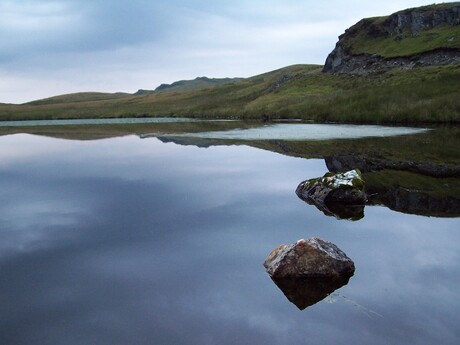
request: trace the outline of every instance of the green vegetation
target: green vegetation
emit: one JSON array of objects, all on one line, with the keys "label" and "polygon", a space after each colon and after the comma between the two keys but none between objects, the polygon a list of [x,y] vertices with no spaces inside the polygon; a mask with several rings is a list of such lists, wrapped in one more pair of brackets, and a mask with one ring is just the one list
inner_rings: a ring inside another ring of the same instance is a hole
[{"label": "green vegetation", "polygon": [[174,134],[210,131],[217,131],[255,127],[263,125],[260,121],[198,121],[194,122],[164,123],[113,124],[95,125],[84,125],[13,127],[0,127],[0,135],[5,135],[19,133],[27,133],[67,139],[87,140],[129,135],[145,136],[149,134],[155,136],[166,136],[169,140],[189,145],[209,146],[216,145],[246,145],[290,156],[302,158],[322,158],[330,156],[345,156],[372,157],[396,162],[401,161],[406,161],[436,165],[460,166],[460,157],[458,149],[460,144],[460,127],[454,126],[441,126],[429,131],[414,135],[407,135],[392,137],[377,137],[354,139],[289,141],[277,140],[238,140],[208,139],[192,137],[175,137]]},{"label": "green vegetation", "polygon": [[[429,30],[421,31],[418,35],[414,35],[407,29],[402,33],[401,38],[393,36],[383,35],[376,36],[370,35],[366,30],[359,30],[357,34],[348,38],[343,42],[350,50],[351,54],[375,54],[387,58],[409,56],[437,49],[460,49],[460,25],[454,26],[442,25]],[[375,19],[374,24],[382,19]]]},{"label": "green vegetation", "polygon": [[175,82],[171,84],[163,84],[158,87],[153,91],[144,90],[140,90],[136,93],[141,93],[166,92],[175,92],[196,90],[203,89],[216,86],[230,84],[243,79],[241,78],[216,78],[198,77],[193,80],[183,80]]},{"label": "green vegetation", "polygon": [[370,56],[374,54],[386,58],[405,57],[440,49],[460,49],[460,24],[454,19],[456,11],[455,6],[460,7],[460,2],[436,4],[400,11],[389,16],[363,19],[346,31],[340,40],[341,45],[347,48],[352,55],[366,54]]},{"label": "green vegetation", "polygon": [[432,197],[443,198],[457,198],[460,194],[460,182],[458,178],[436,178],[405,171],[385,170],[375,172],[369,172],[365,174],[365,181],[375,190],[391,189],[402,188],[407,190],[416,191],[420,193],[424,193]]},{"label": "green vegetation", "polygon": [[[426,6],[402,11],[390,16],[364,19],[346,31],[339,41],[342,57],[336,57],[339,61],[362,54],[383,58],[403,57],[410,61],[417,54],[448,49],[451,60],[441,62],[446,66],[382,69],[375,65],[372,73],[365,69],[355,74],[342,74],[322,73],[322,65],[294,65],[247,79],[235,78],[212,79],[203,77],[187,81],[179,81],[169,85],[163,84],[154,91],[140,90],[134,94],[82,93],[53,97],[20,105],[0,104],[0,120],[130,117],[178,117],[260,119],[264,120],[294,118],[318,122],[363,123],[460,123],[460,64],[455,62],[454,54],[460,54],[460,26],[456,15],[460,2]],[[432,61],[424,65],[438,65],[435,55],[431,56]]]},{"label": "green vegetation", "polygon": [[185,117],[259,119],[297,118],[320,122],[379,123],[414,123],[418,122],[439,123],[460,122],[460,64],[438,67],[421,67],[408,70],[394,69],[384,73],[361,75],[337,75],[321,72],[322,66],[316,65],[295,65],[225,85],[196,90],[177,92],[155,93],[140,95],[83,93],[61,96],[21,105],[0,104],[0,120],[130,117],[149,117],[170,116]]},{"label": "green vegetation", "polygon": [[[351,156],[365,162],[380,160],[388,162],[388,168],[367,170],[362,174],[366,190],[372,196],[370,204],[382,204],[399,211],[434,216],[459,216],[458,199],[460,188],[459,176],[460,158],[458,151],[460,136],[460,127],[451,126],[439,127],[434,130],[418,134],[392,137],[311,141],[253,140],[223,140],[174,136],[175,134],[208,131],[216,131],[237,128],[248,128],[261,125],[261,122],[221,121],[197,121],[195,122],[94,125],[11,127],[0,127],[0,135],[19,133],[28,133],[75,140],[89,140],[128,135],[139,135],[143,137],[154,136],[165,142],[173,142],[183,145],[193,145],[204,147],[215,145],[247,145],[294,157],[322,159],[328,157]],[[404,171],[404,167],[430,166],[437,170],[452,169],[453,173],[443,175],[451,177],[438,178],[432,177],[422,171]],[[399,169],[397,162],[404,162],[409,164],[401,164]]]},{"label": "green vegetation", "polygon": [[[396,162],[402,162],[406,161],[423,164],[422,163],[442,166],[460,166],[460,157],[458,149],[460,142],[460,128],[449,126],[447,127],[442,127],[420,134],[394,137],[372,138],[365,138],[349,140],[293,141],[281,141],[277,140],[261,141],[254,141],[247,143],[252,146],[294,157],[309,158],[321,158],[333,156],[344,156],[371,157]],[[230,143],[236,144],[238,142],[234,141]]]},{"label": "green vegetation", "polygon": [[82,92],[80,93],[70,94],[58,96],[51,97],[40,100],[34,101],[27,103],[30,105],[46,105],[64,103],[73,103],[84,102],[99,101],[115,99],[126,97],[131,95],[127,93],[110,93],[88,92]]},{"label": "green vegetation", "polygon": [[168,123],[142,123],[120,124],[80,125],[60,125],[38,126],[0,127],[0,136],[21,133],[25,133],[63,139],[76,140],[95,140],[99,139],[135,135],[144,137],[147,136],[158,136],[170,134],[192,133],[206,131],[220,131],[229,130],[237,128],[248,128],[260,125],[260,123],[252,122],[228,121],[192,121],[188,122]]}]

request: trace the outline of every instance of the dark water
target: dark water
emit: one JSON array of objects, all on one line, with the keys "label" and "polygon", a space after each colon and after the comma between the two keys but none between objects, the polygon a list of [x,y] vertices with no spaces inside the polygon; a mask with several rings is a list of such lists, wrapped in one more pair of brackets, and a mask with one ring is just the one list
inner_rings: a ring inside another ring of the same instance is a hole
[{"label": "dark water", "polygon": [[[297,184],[304,179],[323,175],[327,170],[324,160],[295,158],[246,146],[220,146],[205,148],[164,143],[154,138],[143,139],[133,136],[84,142],[17,134],[0,137],[0,344],[306,344],[458,344],[460,337],[460,249],[460,218],[439,218],[399,213],[382,206],[367,206],[364,218],[357,222],[338,220],[301,201],[294,193]],[[267,254],[278,245],[317,235],[336,244],[355,262],[356,272],[347,284],[322,301],[302,311],[289,301],[267,275],[262,265]]]}]

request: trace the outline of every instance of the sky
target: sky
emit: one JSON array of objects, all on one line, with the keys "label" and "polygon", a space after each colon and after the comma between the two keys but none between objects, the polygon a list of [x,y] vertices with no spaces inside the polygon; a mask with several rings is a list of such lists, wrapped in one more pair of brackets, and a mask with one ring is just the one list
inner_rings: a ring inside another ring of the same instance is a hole
[{"label": "sky", "polygon": [[428,0],[393,0],[379,1],[349,0],[345,1],[279,0],[220,0],[169,0],[165,1],[149,0],[0,0],[0,103],[21,103],[61,94],[89,91],[108,92],[135,92],[139,89],[153,89],[162,83],[171,83],[178,80],[193,79],[199,76],[216,77],[248,77],[294,64],[323,64],[344,30],[364,17],[388,15],[402,9],[430,4]]}]

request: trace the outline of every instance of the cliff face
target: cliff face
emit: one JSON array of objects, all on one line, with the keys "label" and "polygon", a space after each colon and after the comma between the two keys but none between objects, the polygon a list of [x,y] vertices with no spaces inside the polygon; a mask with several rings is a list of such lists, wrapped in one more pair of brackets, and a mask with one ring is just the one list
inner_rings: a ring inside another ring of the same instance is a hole
[{"label": "cliff face", "polygon": [[430,66],[460,63],[460,2],[428,6],[401,11],[386,17],[364,19],[348,29],[341,35],[335,48],[328,56],[323,71],[335,73],[353,73],[358,74],[381,71],[396,67],[409,68],[416,66]]}]

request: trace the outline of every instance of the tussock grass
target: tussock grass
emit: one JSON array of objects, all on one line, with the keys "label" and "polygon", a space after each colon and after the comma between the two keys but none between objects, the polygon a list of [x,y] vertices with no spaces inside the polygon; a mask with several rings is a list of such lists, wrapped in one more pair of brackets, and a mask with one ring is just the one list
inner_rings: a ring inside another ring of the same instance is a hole
[{"label": "tussock grass", "polygon": [[60,96],[59,102],[40,101],[21,105],[0,105],[0,120],[129,117],[155,117],[166,116],[212,118],[266,119],[295,118],[320,122],[377,123],[460,123],[460,65],[452,65],[439,67],[422,67],[406,70],[394,69],[384,73],[361,75],[335,75],[321,72],[322,66],[316,65],[294,65],[233,83],[199,90],[138,95],[115,94],[111,96],[103,95],[79,94]]}]

